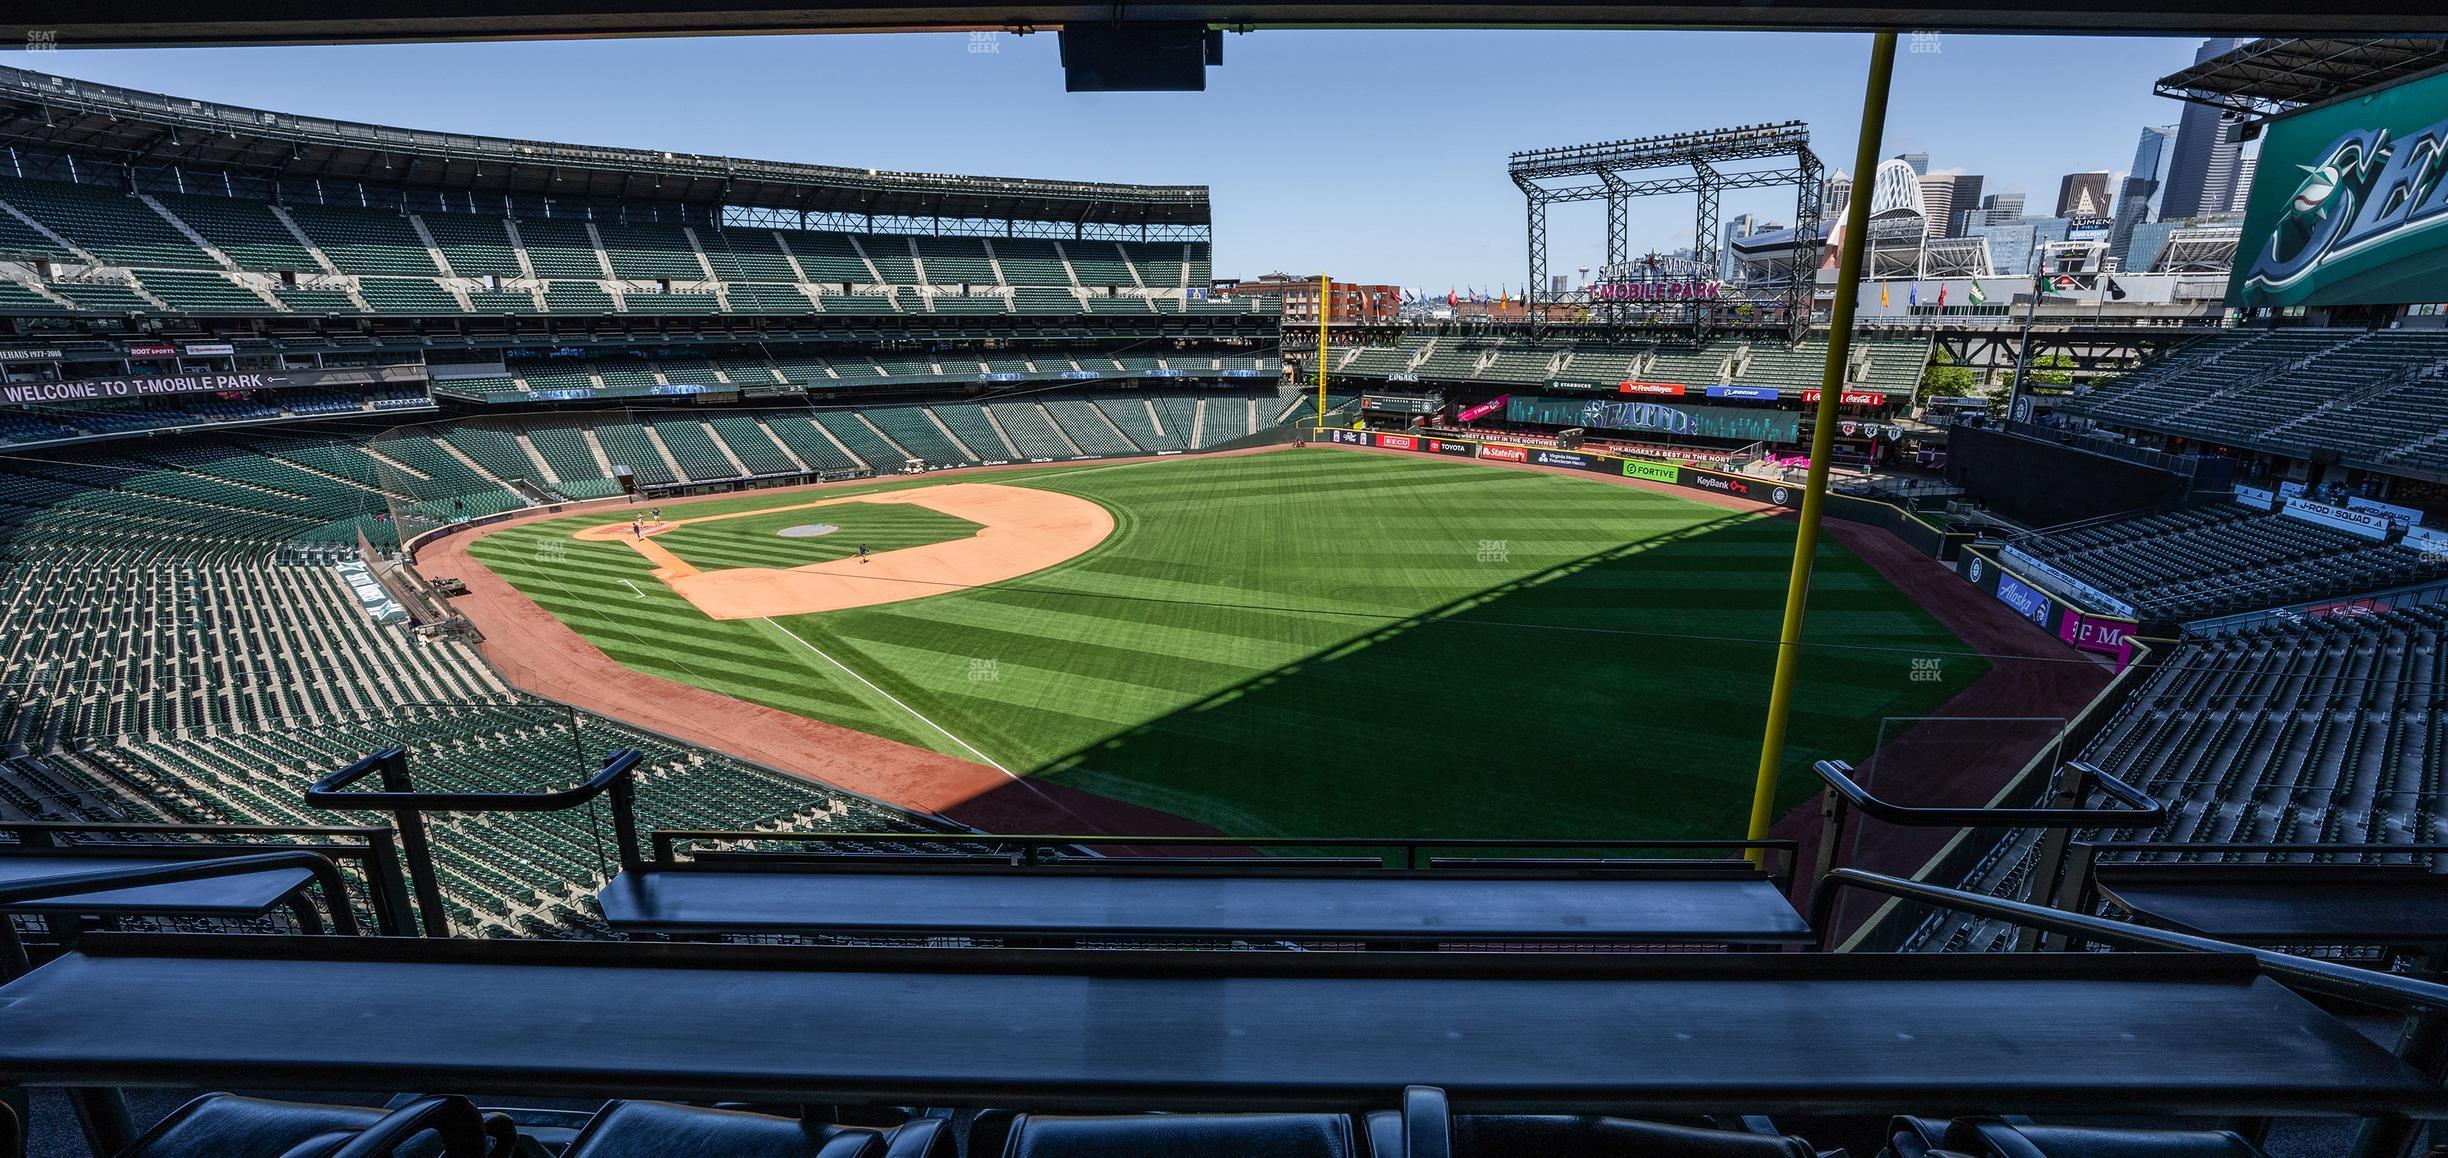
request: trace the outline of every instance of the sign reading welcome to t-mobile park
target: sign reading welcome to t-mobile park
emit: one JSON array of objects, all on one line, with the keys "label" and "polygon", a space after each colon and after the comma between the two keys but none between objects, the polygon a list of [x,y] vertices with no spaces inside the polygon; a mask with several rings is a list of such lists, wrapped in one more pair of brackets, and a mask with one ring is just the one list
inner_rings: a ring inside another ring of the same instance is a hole
[{"label": "sign reading welcome to t-mobile park", "polygon": [[422,382],[426,378],[422,366],[383,366],[316,370],[255,371],[83,379],[64,381],[25,381],[0,384],[0,405],[51,405],[320,386],[360,386]]},{"label": "sign reading welcome to t-mobile park", "polygon": [[2406,82],[2277,118],[2264,134],[2230,289],[2230,304],[2242,308],[2448,301],[2448,149],[2448,73]]}]

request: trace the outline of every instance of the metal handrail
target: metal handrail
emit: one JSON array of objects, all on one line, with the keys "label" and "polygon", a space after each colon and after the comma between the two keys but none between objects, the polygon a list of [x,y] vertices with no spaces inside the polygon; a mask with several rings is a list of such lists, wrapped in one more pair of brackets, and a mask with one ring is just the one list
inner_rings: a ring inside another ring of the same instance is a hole
[{"label": "metal handrail", "polygon": [[572,788],[536,793],[490,792],[444,792],[386,787],[379,790],[356,792],[340,791],[370,774],[386,771],[386,765],[395,760],[404,762],[405,752],[393,747],[370,755],[314,782],[305,792],[305,802],[321,807],[339,809],[410,806],[426,811],[560,811],[591,800],[627,776],[643,758],[635,749],[618,749],[606,756],[604,768],[588,780]]},{"label": "metal handrail", "polygon": [[1069,848],[1119,847],[1288,849],[1292,848],[1376,850],[1382,862],[1389,851],[1401,854],[1400,869],[1419,870],[1431,867],[1423,854],[1443,850],[1546,851],[1590,850],[1621,852],[1661,850],[1711,851],[1738,854],[1760,851],[1781,854],[1782,869],[1772,874],[1782,891],[1790,893],[1798,865],[1799,841],[1792,839],[1732,840],[1653,840],[1491,839],[1391,837],[1310,838],[1173,835],[1160,836],[966,833],[781,833],[765,831],[663,829],[650,834],[653,867],[677,865],[680,843],[703,841],[765,841],[810,844],[935,844],[992,848],[1018,846],[1023,864],[1038,864],[1046,853]]},{"label": "metal handrail", "polygon": [[[0,843],[0,854],[54,850],[97,856],[143,856],[203,860],[268,852],[311,852],[337,863],[354,864],[364,876],[367,904],[379,935],[403,935],[411,932],[407,883],[403,880],[397,855],[397,832],[389,826],[303,826],[96,821],[41,821],[0,819],[0,834],[16,834],[16,844]],[[168,840],[88,840],[63,843],[58,836],[77,833],[123,836],[198,836],[215,838],[270,836],[297,838],[356,838],[364,844],[335,843],[325,840],[279,845],[218,839],[207,842]],[[347,906],[345,892],[337,903]]]},{"label": "metal handrail", "polygon": [[[567,810],[609,793],[617,859],[624,870],[642,867],[635,813],[634,772],[643,759],[636,749],[616,749],[605,757],[603,769],[584,782],[571,788],[531,793],[421,791],[412,786],[405,750],[395,747],[379,750],[315,781],[303,794],[306,804],[331,809],[388,808],[394,816],[423,924],[429,936],[450,936],[449,916],[436,872],[424,815],[428,812],[542,812]],[[379,775],[382,788],[369,791],[343,791],[369,775]]]},{"label": "metal handrail", "polygon": [[2082,941],[2133,949],[2250,954],[2265,973],[2295,989],[2413,1014],[2448,1014],[2448,985],[2192,935],[2150,928],[2081,913],[2071,913],[2024,902],[1980,895],[1847,867],[1830,871],[1815,887],[1810,908],[1813,928],[1823,928],[1839,891],[1850,887],[1993,919]]},{"label": "metal handrail", "polygon": [[1917,827],[2097,827],[2109,822],[2122,827],[2156,826],[2165,816],[2165,806],[2143,791],[2093,765],[2071,761],[2067,766],[2085,773],[2103,792],[2128,807],[2122,809],[1931,807],[1906,806],[1876,798],[1848,775],[1853,766],[1841,759],[1815,762],[1814,771],[1851,807],[1871,817],[1893,824]]},{"label": "metal handrail", "polygon": [[0,906],[71,897],[89,893],[219,878],[280,869],[305,869],[323,890],[333,929],[341,935],[357,935],[360,930],[347,899],[345,880],[329,857],[301,849],[198,860],[174,865],[133,868],[105,868],[14,884],[0,884]]}]

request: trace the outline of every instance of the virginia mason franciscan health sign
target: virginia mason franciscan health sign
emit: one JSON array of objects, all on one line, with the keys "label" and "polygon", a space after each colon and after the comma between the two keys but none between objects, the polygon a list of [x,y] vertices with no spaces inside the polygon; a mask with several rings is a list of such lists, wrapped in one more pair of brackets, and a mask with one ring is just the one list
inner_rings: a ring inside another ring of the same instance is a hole
[{"label": "virginia mason franciscan health sign", "polygon": [[2448,138],[2448,74],[2438,74],[2277,118],[2264,135],[2230,288],[2230,304],[2242,308],[2448,301]]}]

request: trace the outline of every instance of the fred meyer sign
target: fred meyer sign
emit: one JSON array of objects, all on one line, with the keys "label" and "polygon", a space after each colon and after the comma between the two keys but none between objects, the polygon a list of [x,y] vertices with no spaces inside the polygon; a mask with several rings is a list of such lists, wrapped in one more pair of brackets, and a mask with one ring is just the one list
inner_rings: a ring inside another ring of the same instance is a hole
[{"label": "fred meyer sign", "polygon": [[200,394],[214,394],[312,386],[360,386],[391,383],[419,383],[426,378],[421,366],[389,366],[335,370],[303,370],[106,378],[56,382],[17,382],[0,385],[0,405],[64,404]]},{"label": "fred meyer sign", "polygon": [[1629,380],[1605,381],[1574,379],[1550,379],[1546,388],[1553,391],[1613,393],[1631,395],[1662,396],[1683,396],[1688,390],[1683,384]]},{"label": "fred meyer sign", "polygon": [[2442,182],[2444,150],[2448,150],[2448,73],[2420,78],[2273,120],[2264,135],[2228,297],[2237,308],[2448,301],[2448,182]]}]

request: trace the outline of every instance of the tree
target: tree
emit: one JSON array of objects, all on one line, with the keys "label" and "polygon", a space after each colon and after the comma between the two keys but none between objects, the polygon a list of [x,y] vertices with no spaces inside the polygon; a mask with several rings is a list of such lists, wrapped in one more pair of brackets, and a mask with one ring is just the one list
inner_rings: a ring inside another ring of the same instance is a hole
[{"label": "tree", "polygon": [[1978,377],[1972,369],[1959,364],[1949,352],[1940,348],[1934,354],[1924,373],[1916,393],[1916,405],[1925,407],[1933,396],[1973,396],[1978,390]]},{"label": "tree", "polygon": [[2070,386],[2073,381],[2072,372],[2077,364],[2071,357],[2061,354],[2044,356],[2033,359],[2025,382],[2064,386]]}]

